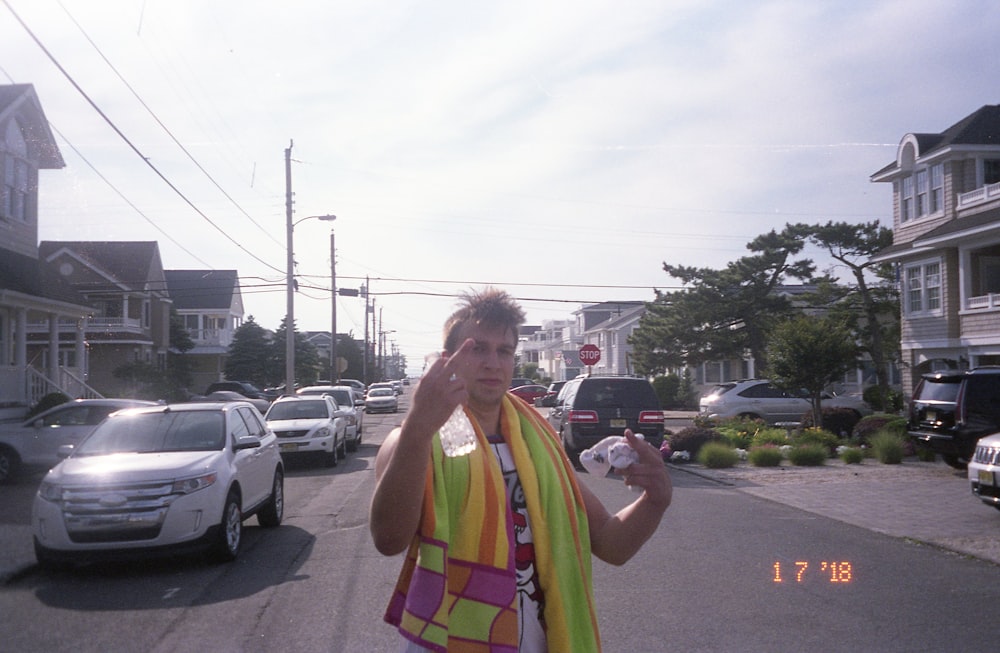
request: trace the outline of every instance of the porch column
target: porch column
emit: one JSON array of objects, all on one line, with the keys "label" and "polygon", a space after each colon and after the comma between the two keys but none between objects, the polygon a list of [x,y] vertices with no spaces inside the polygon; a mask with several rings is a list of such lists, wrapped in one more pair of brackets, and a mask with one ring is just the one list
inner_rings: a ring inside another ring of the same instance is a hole
[{"label": "porch column", "polygon": [[49,330],[48,339],[48,358],[47,375],[50,380],[60,386],[59,371],[59,316],[54,313],[48,313]]},{"label": "porch column", "polygon": [[0,313],[0,366],[6,366],[10,365],[11,359],[11,346],[12,348],[11,327],[12,323],[10,317],[9,312],[4,311]]},{"label": "porch column", "polygon": [[76,322],[75,345],[75,350],[76,374],[81,380],[86,381],[87,377],[86,344],[85,338],[87,318],[81,318]]},{"label": "porch column", "polygon": [[23,308],[15,308],[15,318],[16,322],[15,333],[14,361],[20,377],[20,394],[19,401],[26,402],[28,398],[27,385],[27,340],[26,336],[27,326],[27,309]]}]

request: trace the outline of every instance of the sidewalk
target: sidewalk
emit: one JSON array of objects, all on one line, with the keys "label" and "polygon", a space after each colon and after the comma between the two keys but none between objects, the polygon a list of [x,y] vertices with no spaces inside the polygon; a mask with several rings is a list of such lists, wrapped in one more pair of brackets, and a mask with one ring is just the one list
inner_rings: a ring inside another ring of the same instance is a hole
[{"label": "sidewalk", "polygon": [[1000,514],[973,497],[965,472],[953,469],[942,463],[927,463],[909,459],[898,465],[885,465],[869,459],[858,465],[849,465],[833,460],[820,467],[799,467],[755,468],[744,463],[732,469],[712,470],[693,464],[668,465],[672,472],[691,473],[734,488],[739,491],[890,536],[910,539],[1000,564]]}]

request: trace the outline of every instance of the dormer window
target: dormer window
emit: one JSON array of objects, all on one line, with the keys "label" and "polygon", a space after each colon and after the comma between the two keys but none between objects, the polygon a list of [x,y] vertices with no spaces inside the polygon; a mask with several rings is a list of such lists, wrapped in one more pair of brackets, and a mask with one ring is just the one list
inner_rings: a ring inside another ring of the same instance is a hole
[{"label": "dormer window", "polygon": [[922,168],[918,168],[915,173],[902,179],[900,198],[901,223],[929,216],[944,211],[944,182],[943,163]]},{"label": "dormer window", "polygon": [[1000,159],[985,159],[983,162],[983,185],[988,185],[1000,182]]}]

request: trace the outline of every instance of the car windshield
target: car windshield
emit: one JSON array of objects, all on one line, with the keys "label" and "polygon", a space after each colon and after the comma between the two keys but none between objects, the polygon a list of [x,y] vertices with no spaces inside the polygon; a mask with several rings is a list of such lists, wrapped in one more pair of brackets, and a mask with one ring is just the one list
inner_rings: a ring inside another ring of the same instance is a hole
[{"label": "car windshield", "polygon": [[328,393],[333,396],[339,407],[351,407],[353,404],[353,398],[350,390],[341,389],[337,390],[334,390]]},{"label": "car windshield", "polygon": [[633,410],[658,409],[658,401],[651,386],[645,382],[633,383],[611,382],[600,382],[582,383],[574,405],[587,409],[622,408]]},{"label": "car windshield", "polygon": [[369,396],[373,397],[394,396],[394,391],[390,388],[376,388],[369,391]]},{"label": "car windshield", "polygon": [[153,453],[183,451],[209,451],[222,449],[225,443],[224,417],[221,411],[184,411],[180,412],[158,412],[116,416],[106,421],[81,443],[74,456],[88,456],[121,453]]},{"label": "car windshield", "polygon": [[292,420],[301,419],[323,419],[329,417],[327,400],[297,400],[279,402],[272,405],[265,416],[268,421]]},{"label": "car windshield", "polygon": [[930,401],[955,402],[960,386],[959,379],[935,380],[926,379],[914,398],[920,401]]}]

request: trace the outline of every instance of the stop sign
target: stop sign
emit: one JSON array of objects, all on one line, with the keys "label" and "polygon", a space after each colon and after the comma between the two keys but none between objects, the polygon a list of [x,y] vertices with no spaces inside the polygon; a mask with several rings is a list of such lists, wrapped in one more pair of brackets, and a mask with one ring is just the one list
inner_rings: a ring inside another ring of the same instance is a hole
[{"label": "stop sign", "polygon": [[601,360],[601,354],[600,350],[596,345],[590,344],[584,344],[579,351],[579,360],[586,365],[591,366],[595,365]]}]

